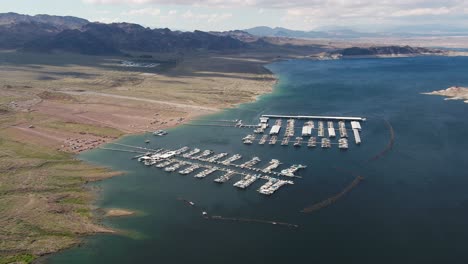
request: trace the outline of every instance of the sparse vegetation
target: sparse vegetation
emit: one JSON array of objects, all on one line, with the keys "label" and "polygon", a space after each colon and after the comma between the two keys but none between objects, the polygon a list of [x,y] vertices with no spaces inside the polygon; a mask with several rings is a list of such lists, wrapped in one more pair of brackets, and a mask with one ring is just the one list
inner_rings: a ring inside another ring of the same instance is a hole
[{"label": "sparse vegetation", "polygon": [[[119,59],[112,57],[93,57],[69,54],[53,54],[49,55],[5,52],[0,52],[0,57],[9,71],[0,80],[0,87],[12,87],[0,89],[1,106],[0,121],[0,234],[0,264],[15,261],[21,263],[31,262],[36,257],[72,246],[79,242],[81,235],[109,231],[95,223],[92,205],[93,193],[85,187],[85,182],[98,180],[116,175],[117,173],[79,162],[65,145],[73,140],[75,146],[93,142],[104,142],[130,132],[135,132],[172,126],[198,115],[205,114],[209,110],[198,110],[198,106],[220,108],[251,100],[255,96],[270,91],[275,80],[263,66],[264,60],[232,59],[229,55],[211,54],[197,54],[187,55],[182,59],[178,54],[152,54],[153,60],[178,62],[157,67],[150,72],[143,72],[139,69],[128,69],[118,66]],[[173,105],[127,100],[112,97],[66,94],[78,91],[88,91],[103,94],[118,95],[169,102]]]}]

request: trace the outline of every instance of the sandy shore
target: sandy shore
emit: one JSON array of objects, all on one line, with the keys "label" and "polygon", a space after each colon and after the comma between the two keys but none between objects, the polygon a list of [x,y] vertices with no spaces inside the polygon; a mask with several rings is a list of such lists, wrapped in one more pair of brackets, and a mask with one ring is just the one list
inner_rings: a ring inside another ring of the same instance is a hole
[{"label": "sandy shore", "polygon": [[115,208],[111,209],[107,209],[106,212],[105,217],[117,217],[130,216],[135,215],[135,212],[128,210],[121,209]]}]

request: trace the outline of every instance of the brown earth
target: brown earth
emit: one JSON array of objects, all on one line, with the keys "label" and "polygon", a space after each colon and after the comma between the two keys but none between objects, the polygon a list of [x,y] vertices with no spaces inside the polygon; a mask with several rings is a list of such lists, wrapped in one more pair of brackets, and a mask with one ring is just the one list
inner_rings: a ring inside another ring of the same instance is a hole
[{"label": "brown earth", "polygon": [[[98,168],[74,159],[74,154],[94,148],[128,134],[169,128],[237,104],[254,100],[257,96],[271,91],[276,80],[270,72],[262,66],[276,56],[252,54],[195,54],[176,59],[177,63],[151,72],[118,66],[120,58],[94,57],[66,54],[52,54],[48,55],[0,52],[0,58],[3,63],[0,69],[0,253],[0,262],[28,262],[37,257],[78,244],[83,235],[114,231],[97,224],[96,208],[92,205],[96,194],[85,183],[119,175],[104,168]],[[113,209],[108,211],[108,216],[123,216],[132,213],[123,210]],[[172,60],[171,56],[164,55],[161,59]]]}]

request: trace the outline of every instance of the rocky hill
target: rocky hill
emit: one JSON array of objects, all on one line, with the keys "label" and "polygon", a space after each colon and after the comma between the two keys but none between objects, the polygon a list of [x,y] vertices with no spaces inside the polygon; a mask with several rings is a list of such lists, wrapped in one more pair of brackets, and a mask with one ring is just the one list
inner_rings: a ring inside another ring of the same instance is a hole
[{"label": "rocky hill", "polygon": [[91,23],[86,20],[70,17],[40,16],[29,16],[9,13],[0,15],[0,48],[15,49],[38,52],[49,52],[58,50],[93,55],[103,55],[123,53],[128,51],[149,52],[180,52],[192,50],[226,50],[244,48],[246,43],[227,35],[223,36],[200,31],[189,32],[173,31],[169,29],[154,29],[146,28],[136,24],[124,23],[114,23],[110,24],[98,23]]},{"label": "rocky hill", "polygon": [[42,15],[38,15],[32,16],[14,13],[10,12],[11,13],[4,13],[0,14],[0,25],[7,25],[25,23],[27,24],[34,23],[46,24],[62,30],[67,29],[77,29],[89,23],[88,20],[76,17],[68,16],[60,16]]}]

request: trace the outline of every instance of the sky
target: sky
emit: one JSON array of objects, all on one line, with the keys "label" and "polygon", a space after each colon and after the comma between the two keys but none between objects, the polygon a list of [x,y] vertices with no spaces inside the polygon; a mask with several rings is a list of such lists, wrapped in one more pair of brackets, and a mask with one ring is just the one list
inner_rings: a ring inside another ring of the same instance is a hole
[{"label": "sky", "polygon": [[0,12],[14,12],[33,15],[37,14],[68,15],[85,18],[89,20],[108,23],[113,22],[131,22],[154,28],[167,28],[182,30],[193,30],[218,31],[242,29],[258,26],[283,27],[300,30],[315,30],[339,28],[348,28],[368,32],[395,30],[412,32],[424,29],[426,31],[438,31],[448,29],[468,28],[468,0],[316,0],[137,0],[0,0]]}]

